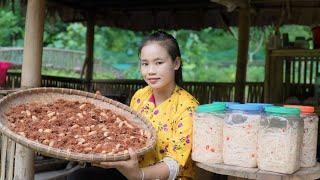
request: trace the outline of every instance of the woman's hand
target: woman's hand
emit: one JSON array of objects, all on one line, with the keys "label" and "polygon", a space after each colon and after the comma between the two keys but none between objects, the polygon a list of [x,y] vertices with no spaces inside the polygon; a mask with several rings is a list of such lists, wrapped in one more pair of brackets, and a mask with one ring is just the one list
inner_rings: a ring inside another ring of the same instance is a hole
[{"label": "woman's hand", "polygon": [[102,162],[99,164],[94,164],[97,166],[104,168],[115,168],[121,172],[124,176],[130,180],[141,180],[142,178],[142,173],[139,167],[139,164],[137,154],[130,148],[127,150],[129,151],[130,159],[126,161],[107,162]]}]

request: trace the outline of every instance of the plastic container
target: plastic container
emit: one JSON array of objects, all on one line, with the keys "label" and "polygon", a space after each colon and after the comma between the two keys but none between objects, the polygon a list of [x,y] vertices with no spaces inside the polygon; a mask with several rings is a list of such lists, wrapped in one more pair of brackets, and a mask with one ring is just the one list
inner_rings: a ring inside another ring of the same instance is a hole
[{"label": "plastic container", "polygon": [[300,156],[301,162],[301,167],[312,167],[316,165],[317,159],[316,161],[317,148],[318,128],[318,121],[319,121],[318,117],[314,112],[314,107],[310,106],[287,105],[284,106],[287,107],[294,107],[299,108],[301,112],[300,116],[303,121],[304,125],[303,136],[303,140],[301,148],[301,152]]},{"label": "plastic container", "polygon": [[0,86],[3,86],[5,84],[6,80],[7,70],[10,68],[11,64],[10,62],[2,61],[0,61]]},{"label": "plastic container", "polygon": [[222,104],[209,104],[205,105],[201,105],[197,107],[194,117],[193,128],[193,140],[192,159],[195,161],[206,163],[206,164],[221,163],[223,162],[222,156],[223,146],[223,123],[225,115],[225,106]]},{"label": "plastic container", "polygon": [[300,118],[300,110],[297,108],[293,108],[274,106],[264,108],[266,113],[263,117],[260,123],[260,127],[258,135],[258,168],[262,170],[277,172],[278,173],[291,174],[300,168],[300,148],[302,140],[303,132],[303,122]]},{"label": "plastic container", "polygon": [[240,104],[233,104],[228,106],[228,109],[224,124],[223,133],[223,159],[225,164],[246,167],[257,167],[257,142],[258,124],[261,118],[261,106],[254,105]]}]

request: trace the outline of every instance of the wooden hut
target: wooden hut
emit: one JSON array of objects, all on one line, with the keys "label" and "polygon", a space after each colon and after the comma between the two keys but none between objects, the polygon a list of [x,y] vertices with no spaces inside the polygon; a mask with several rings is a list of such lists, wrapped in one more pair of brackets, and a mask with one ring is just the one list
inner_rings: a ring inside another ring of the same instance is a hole
[{"label": "wooden hut", "polygon": [[[214,0],[200,0],[196,2],[191,0],[157,0],[153,1],[141,0],[130,1],[126,0],[109,1],[97,0],[86,1],[76,0],[27,0],[27,8],[23,62],[21,80],[21,87],[36,87],[41,86],[41,70],[42,44],[44,25],[44,19],[46,10],[57,13],[64,22],[86,22],[87,29],[86,44],[86,64],[85,83],[87,83],[86,90],[92,88],[94,29],[94,25],[99,25],[144,31],[156,29],[200,29],[206,27],[228,28],[228,26],[239,26],[238,53],[235,92],[235,101],[244,102],[249,36],[249,30],[250,26],[293,24],[299,24],[308,25],[320,23],[320,2],[315,0]],[[15,148],[15,156],[14,171],[9,173],[14,175],[14,179],[18,180],[34,178],[34,168],[33,151],[17,144]],[[271,71],[271,75],[267,75],[266,88],[267,94],[265,100],[273,102],[270,97],[275,97],[269,89],[275,87],[280,89],[282,82],[275,83],[272,78],[276,76]],[[266,68],[271,69],[270,63]],[[281,77],[281,71],[274,70],[279,73]],[[270,55],[275,56],[276,51]],[[283,91],[277,89],[275,92]],[[281,65],[276,67],[281,69]],[[204,92],[209,89],[203,89]]]}]

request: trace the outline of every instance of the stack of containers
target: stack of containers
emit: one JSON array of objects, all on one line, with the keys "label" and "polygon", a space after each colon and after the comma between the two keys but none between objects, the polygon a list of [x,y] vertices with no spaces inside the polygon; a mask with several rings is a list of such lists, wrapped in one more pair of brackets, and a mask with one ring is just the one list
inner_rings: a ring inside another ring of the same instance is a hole
[{"label": "stack of containers", "polygon": [[301,152],[300,156],[301,162],[301,167],[311,167],[316,165],[317,144],[318,128],[318,117],[314,112],[314,107],[310,106],[287,105],[284,106],[287,107],[292,107],[299,108],[301,112],[300,116],[303,121],[304,127],[303,136],[303,140],[301,148]]},{"label": "stack of containers", "polygon": [[260,122],[260,127],[258,135],[258,168],[262,170],[271,171],[281,173],[290,174],[294,172],[300,168],[300,147],[302,140],[303,133],[302,128],[303,128],[303,124],[300,118],[300,110],[297,108],[293,108],[270,106],[272,107],[266,107],[265,110],[266,114],[262,118]]},{"label": "stack of containers", "polygon": [[221,104],[209,104],[205,105],[201,105],[197,107],[194,117],[193,124],[193,144],[192,159],[195,161],[204,163],[208,164],[219,163],[223,162],[222,156],[223,148],[223,123],[225,115],[225,105]]},{"label": "stack of containers", "polygon": [[229,104],[223,128],[223,160],[225,164],[246,167],[257,167],[257,142],[258,124],[261,118],[262,105],[246,104]]}]

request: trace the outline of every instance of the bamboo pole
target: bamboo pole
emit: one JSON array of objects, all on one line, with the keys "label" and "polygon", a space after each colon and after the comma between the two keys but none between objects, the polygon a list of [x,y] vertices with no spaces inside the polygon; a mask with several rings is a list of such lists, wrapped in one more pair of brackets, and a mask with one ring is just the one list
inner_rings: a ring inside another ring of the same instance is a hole
[{"label": "bamboo pole", "polygon": [[7,178],[5,179],[9,180],[12,180],[13,178],[14,164],[15,148],[16,144],[13,140],[9,140],[8,143],[9,144],[8,147],[8,170],[6,174]]},{"label": "bamboo pole", "polygon": [[86,43],[86,59],[85,59],[87,67],[86,70],[86,74],[85,78],[87,83],[87,89],[85,90],[90,91],[91,89],[91,82],[93,78],[93,67],[94,49],[94,35],[95,17],[94,12],[90,11],[88,14],[87,19],[87,24]]},{"label": "bamboo pole", "polygon": [[247,68],[249,40],[250,22],[250,12],[248,7],[246,8],[241,8],[239,11],[239,29],[238,48],[237,65],[236,74],[236,78],[235,83],[236,81],[235,88],[235,100],[238,102],[244,102],[245,100],[245,90],[246,74]]},{"label": "bamboo pole", "polygon": [[28,0],[27,13],[26,17],[25,34],[24,44],[23,61],[22,69],[21,86],[24,87],[37,87],[41,85],[41,70],[42,50],[44,25],[45,7],[45,0]]},{"label": "bamboo pole", "polygon": [[5,180],[6,178],[6,170],[5,172],[6,166],[7,153],[8,143],[8,138],[6,136],[2,135],[1,137],[2,141],[1,146],[1,172],[0,176],[1,174],[0,180]]},{"label": "bamboo pole", "polygon": [[[43,37],[44,26],[45,8],[45,0],[28,0],[26,19],[25,32],[24,46],[23,59],[21,83],[21,87],[26,88],[33,87],[37,87],[41,86],[41,69]],[[14,175],[14,180],[30,180],[34,179],[34,153],[32,150],[25,147],[17,143],[16,148],[15,158]]]}]

